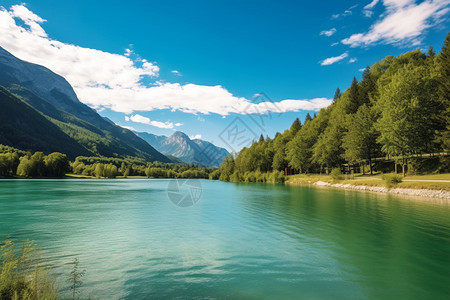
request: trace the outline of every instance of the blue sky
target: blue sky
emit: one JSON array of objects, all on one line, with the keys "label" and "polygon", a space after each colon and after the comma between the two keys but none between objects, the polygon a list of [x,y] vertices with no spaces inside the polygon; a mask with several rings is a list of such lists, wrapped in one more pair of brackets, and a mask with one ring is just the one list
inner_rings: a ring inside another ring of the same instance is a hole
[{"label": "blue sky", "polygon": [[[14,1],[0,1],[3,8],[0,14],[0,45],[20,58],[44,65],[65,77],[74,87],[80,99],[118,124],[151,133],[169,135],[175,130],[180,130],[191,136],[200,135],[205,139],[232,150],[238,150],[239,145],[230,143],[223,133],[231,124],[244,123],[252,133],[272,136],[288,127],[297,116],[303,121],[305,115],[328,105],[337,87],[346,89],[354,76],[361,78],[361,69],[389,55],[397,55],[417,48],[425,50],[432,44],[438,52],[448,31],[449,0],[321,1],[63,1],[31,1],[25,3]],[[258,106],[251,102],[262,91],[274,105],[266,97],[255,100],[266,104]],[[257,113],[266,113],[263,126],[257,124]]]}]

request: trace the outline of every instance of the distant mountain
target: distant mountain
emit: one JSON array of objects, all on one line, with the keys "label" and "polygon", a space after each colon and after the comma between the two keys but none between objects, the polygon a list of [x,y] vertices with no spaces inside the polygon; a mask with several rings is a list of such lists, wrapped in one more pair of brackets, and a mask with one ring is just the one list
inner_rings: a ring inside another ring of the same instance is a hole
[{"label": "distant mountain", "polygon": [[[65,79],[45,67],[20,60],[0,47],[0,85],[18,96],[38,111],[49,121],[58,127],[61,132],[73,141],[78,142],[78,147],[70,148],[80,150],[79,155],[98,155],[112,157],[121,157],[132,156],[144,158],[151,161],[171,162],[171,160],[159,152],[142,139],[129,130],[116,125],[110,120],[101,116],[94,110],[79,101],[73,89]],[[13,137],[15,128],[20,128],[21,134],[31,136],[35,139],[44,141],[48,139],[45,131],[32,130],[31,126],[25,127],[9,126],[8,137]],[[30,143],[25,139],[19,144],[8,144],[14,147],[27,150],[42,150],[39,143]],[[4,109],[2,102],[10,96],[3,90],[1,111],[7,115],[20,117]],[[56,142],[52,147],[61,152],[68,152],[61,150],[66,148],[62,141],[69,141],[63,138],[60,142]],[[11,139],[6,139],[4,134],[0,139],[0,143],[6,144],[11,143]],[[12,125],[1,119],[2,127]],[[24,107],[16,103],[13,113],[17,113],[16,107]]]},{"label": "distant mountain", "polygon": [[144,132],[136,132],[137,135],[146,141],[156,149],[166,155],[175,157],[187,163],[193,163],[211,167],[218,167],[224,159],[229,153],[226,149],[218,147],[211,143],[203,140],[197,139],[191,140],[185,133],[178,131],[169,137],[163,136],[159,136]]}]

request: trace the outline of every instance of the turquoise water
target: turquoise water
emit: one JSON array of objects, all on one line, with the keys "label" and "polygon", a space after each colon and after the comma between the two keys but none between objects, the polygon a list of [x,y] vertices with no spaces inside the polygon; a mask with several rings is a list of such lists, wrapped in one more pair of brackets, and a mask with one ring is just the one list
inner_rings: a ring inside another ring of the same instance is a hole
[{"label": "turquoise water", "polygon": [[[181,207],[174,204],[168,192],[169,180],[126,180],[0,180],[0,240],[10,237],[16,240],[32,239],[42,247],[44,255],[60,279],[62,299],[69,294],[64,280],[70,270],[70,263],[75,256],[79,258],[81,268],[87,270],[80,296],[101,299],[194,298],[203,299],[448,299],[450,292],[450,209],[448,205],[368,193],[278,185],[238,184],[202,180],[194,196],[193,206]],[[189,191],[183,188],[179,193],[183,194]]]}]

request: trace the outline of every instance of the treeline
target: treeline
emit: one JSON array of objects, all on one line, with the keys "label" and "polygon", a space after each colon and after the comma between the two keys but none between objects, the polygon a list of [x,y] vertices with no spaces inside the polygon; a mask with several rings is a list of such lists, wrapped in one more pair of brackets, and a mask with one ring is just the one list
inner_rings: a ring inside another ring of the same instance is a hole
[{"label": "treeline", "polygon": [[155,162],[146,163],[145,160],[132,157],[124,159],[116,158],[92,157],[77,157],[72,165],[73,173],[86,176],[91,176],[99,178],[114,178],[117,176],[129,177],[127,176],[145,176],[149,178],[208,178],[213,169],[212,169],[191,164],[179,164]]},{"label": "treeline", "polygon": [[17,176],[30,178],[31,177],[63,177],[70,169],[70,165],[66,155],[58,152],[55,152],[45,156],[43,152],[36,152],[33,154],[30,152],[25,152],[6,146],[0,145],[0,156],[0,176],[5,177],[10,177]]},{"label": "treeline", "polygon": [[43,152],[28,152],[0,144],[0,177],[23,177],[27,178],[42,177],[62,177],[67,173],[99,178],[115,178],[118,176],[126,177],[131,176],[145,176],[149,178],[209,178],[209,174],[215,169],[202,167],[192,164],[181,164],[154,162],[147,163],[144,159],[133,157],[122,158],[92,157],[81,156],[77,157],[73,163],[70,163],[65,154],[55,152],[45,156]]},{"label": "treeline", "polygon": [[350,86],[343,94],[337,89],[332,104],[312,118],[308,113],[303,125],[297,118],[290,128],[281,133],[277,133],[273,139],[262,137],[247,148],[243,148],[239,153],[224,160],[218,171],[213,173],[214,177],[227,181],[246,181],[253,175],[285,170],[290,167],[296,173],[318,173],[327,172],[333,168],[339,168],[344,164],[359,165],[371,172],[375,169],[394,168],[394,163],[387,166],[372,160],[376,157],[388,156],[395,157],[396,163],[402,166],[403,176],[408,168],[412,171],[449,171],[449,157],[421,158],[421,154],[448,151],[450,147],[450,51],[449,47],[450,35],[448,33],[440,53],[436,55],[431,46],[427,55],[418,50],[409,52],[398,57],[389,56],[371,66],[366,68],[359,83],[354,77]]}]

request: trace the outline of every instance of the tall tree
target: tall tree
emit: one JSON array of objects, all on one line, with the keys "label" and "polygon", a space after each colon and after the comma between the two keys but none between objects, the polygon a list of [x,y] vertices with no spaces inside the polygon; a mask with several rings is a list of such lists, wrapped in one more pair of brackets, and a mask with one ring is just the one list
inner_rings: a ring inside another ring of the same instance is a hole
[{"label": "tall tree", "polygon": [[354,77],[350,86],[347,93],[348,101],[346,112],[346,113],[351,114],[355,113],[360,105],[359,93],[358,88],[358,82],[355,77]]},{"label": "tall tree", "polygon": [[305,119],[304,124],[308,123],[307,122],[312,120],[313,119],[309,113],[307,113]]},{"label": "tall tree", "polygon": [[435,139],[435,130],[441,126],[436,118],[441,108],[437,96],[438,85],[430,76],[430,70],[423,66],[415,67],[409,64],[402,67],[397,73],[393,75],[392,81],[386,86],[380,88],[380,95],[379,104],[381,107],[381,118],[376,122],[376,127],[380,132],[380,136],[377,141],[383,145],[382,149],[385,153],[393,155],[400,155],[402,158],[402,166],[404,176],[406,164],[405,157],[409,154],[415,154],[434,150],[433,143]]},{"label": "tall tree", "polygon": [[448,33],[443,44],[441,51],[436,57],[436,70],[438,74],[439,87],[438,92],[439,99],[445,109],[441,115],[442,121],[445,125],[445,129],[440,132],[440,138],[442,146],[446,151],[450,150],[450,33]]},{"label": "tall tree", "polygon": [[347,125],[348,131],[344,134],[343,141],[343,147],[345,150],[345,158],[350,163],[359,163],[367,159],[369,164],[370,172],[373,175],[372,164],[372,160],[380,151],[379,146],[376,141],[378,134],[374,127],[374,123],[376,122],[377,116],[375,112],[365,104],[363,104],[354,115],[349,115]]},{"label": "tall tree", "polygon": [[338,87],[335,92],[333,99],[333,102],[336,102],[338,98],[339,99],[342,95],[341,92],[339,88],[340,87]]},{"label": "tall tree", "polygon": [[46,170],[46,175],[52,177],[62,177],[63,175],[69,171],[70,167],[69,162],[66,155],[58,152],[55,152],[50,154],[44,159]]},{"label": "tall tree", "polygon": [[431,45],[430,44],[427,54],[429,57],[433,57],[435,56],[435,52],[433,46]]},{"label": "tall tree", "polygon": [[290,128],[290,130],[291,136],[295,136],[295,134],[301,129],[301,125],[302,126],[300,121],[299,118],[296,118],[294,122],[292,124]]}]

